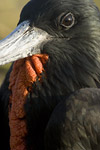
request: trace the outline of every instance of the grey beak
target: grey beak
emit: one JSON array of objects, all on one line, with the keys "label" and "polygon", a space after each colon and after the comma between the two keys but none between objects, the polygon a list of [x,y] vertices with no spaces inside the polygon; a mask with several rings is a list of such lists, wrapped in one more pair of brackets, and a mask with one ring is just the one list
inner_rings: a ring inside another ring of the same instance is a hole
[{"label": "grey beak", "polygon": [[0,65],[3,65],[7,63],[15,61],[19,59],[25,58],[26,57],[31,56],[35,54],[39,54],[40,52],[40,47],[48,41],[50,40],[50,37],[48,33],[38,28],[34,27],[30,28],[29,23],[29,21],[25,21],[23,22],[17,26],[17,28],[9,35],[4,39],[0,41]]}]

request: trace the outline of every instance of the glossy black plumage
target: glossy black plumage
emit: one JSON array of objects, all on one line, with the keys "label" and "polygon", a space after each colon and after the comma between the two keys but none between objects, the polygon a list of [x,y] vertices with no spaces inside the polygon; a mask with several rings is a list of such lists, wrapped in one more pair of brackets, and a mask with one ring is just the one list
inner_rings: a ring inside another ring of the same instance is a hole
[{"label": "glossy black plumage", "polygon": [[[53,40],[47,43],[41,47],[41,53],[45,53],[49,55],[49,62],[45,65],[46,77],[42,74],[43,80],[42,85],[40,82],[36,82],[33,86],[33,92],[28,97],[25,106],[28,134],[26,142],[27,144],[27,150],[70,150],[72,147],[72,150],[99,150],[100,146],[99,141],[100,137],[99,124],[99,109],[100,105],[99,100],[100,74],[100,13],[98,9],[95,5],[92,0],[70,0],[32,0],[26,5],[22,11],[20,19],[19,24],[26,20],[30,20],[30,29],[35,26],[47,32],[53,36]],[[2,145],[4,150],[8,148],[7,142],[9,138],[8,115],[8,103],[10,91],[8,89],[9,83],[8,79],[9,73],[8,74],[5,81],[1,87],[0,92],[0,110],[1,118],[6,118],[1,121],[1,132],[3,131],[2,137],[5,136],[1,143],[6,142]],[[69,30],[59,27],[58,18],[63,13],[69,13],[70,11],[75,17],[75,23]],[[88,121],[88,114],[84,115],[85,112],[86,111],[90,110],[89,114],[93,113],[93,118],[98,117],[92,120],[91,115]],[[79,137],[79,145],[74,148],[73,146],[78,140]],[[5,124],[7,130],[5,134],[4,133],[5,129],[4,124]],[[82,88],[86,88],[87,89],[78,90]],[[95,123],[98,125],[96,129]],[[71,117],[76,120],[71,120]],[[88,122],[90,128],[88,128]],[[8,137],[5,137],[7,133]],[[83,108],[83,113],[81,112]],[[84,122],[86,126],[82,123]],[[67,112],[67,116],[65,115]]]},{"label": "glossy black plumage", "polygon": [[92,88],[87,88],[79,90],[78,91],[71,95],[68,99],[61,102],[56,106],[54,111],[53,112],[46,128],[45,135],[45,141],[46,149],[51,150],[51,149],[72,150],[99,150],[100,148],[100,89]]}]

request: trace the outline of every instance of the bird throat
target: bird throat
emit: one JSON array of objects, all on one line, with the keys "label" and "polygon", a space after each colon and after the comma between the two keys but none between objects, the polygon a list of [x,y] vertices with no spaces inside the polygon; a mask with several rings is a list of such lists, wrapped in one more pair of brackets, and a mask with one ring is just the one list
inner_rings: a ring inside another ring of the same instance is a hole
[{"label": "bird throat", "polygon": [[28,95],[32,90],[32,86],[35,81],[36,83],[36,80],[40,80],[41,83],[42,81],[42,77],[41,73],[46,71],[44,69],[44,63],[45,65],[48,60],[48,55],[44,54],[39,54],[19,60],[14,63],[12,73],[11,71],[9,82],[10,80],[9,88],[11,91],[10,99],[9,100],[9,117],[10,135],[10,146],[11,150],[26,150],[26,142],[27,130],[26,121],[25,119],[26,115],[24,109],[24,105],[26,101]]}]

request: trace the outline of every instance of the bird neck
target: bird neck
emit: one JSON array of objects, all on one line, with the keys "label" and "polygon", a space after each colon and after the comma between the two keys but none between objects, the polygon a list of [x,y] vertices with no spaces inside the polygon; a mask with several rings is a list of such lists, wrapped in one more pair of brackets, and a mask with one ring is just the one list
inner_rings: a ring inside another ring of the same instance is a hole
[{"label": "bird neck", "polygon": [[23,150],[26,149],[25,138],[27,134],[27,129],[26,125],[25,116],[24,105],[25,105],[28,94],[32,91],[32,84],[37,81],[38,78],[39,82],[42,82],[41,74],[44,70],[43,66],[46,62],[48,60],[48,56],[46,55],[37,55],[16,61],[13,66],[13,69],[10,75],[10,83],[9,88],[11,91],[10,99],[9,101],[11,108],[9,108],[9,116],[10,134],[11,132],[10,140],[10,144],[11,150],[15,149],[15,150],[19,148],[19,149]]}]

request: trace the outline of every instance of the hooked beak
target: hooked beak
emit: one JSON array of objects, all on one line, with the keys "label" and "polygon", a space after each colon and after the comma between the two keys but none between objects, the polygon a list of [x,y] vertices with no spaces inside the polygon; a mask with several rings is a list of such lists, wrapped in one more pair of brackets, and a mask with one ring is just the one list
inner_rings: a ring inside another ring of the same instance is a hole
[{"label": "hooked beak", "polygon": [[2,65],[6,64],[10,62],[17,61],[15,60],[21,59],[26,57],[31,56],[35,54],[39,54],[40,53],[40,49],[44,44],[50,40],[50,37],[48,33],[38,28],[34,27],[31,28],[29,25],[30,24],[29,21],[25,21],[23,22],[17,26],[17,28],[9,35],[4,39],[0,41],[0,65]]}]

